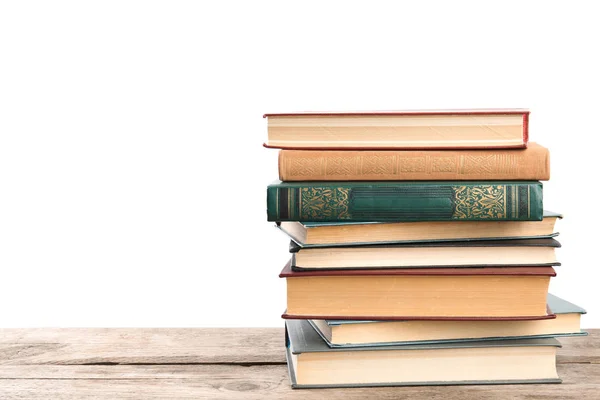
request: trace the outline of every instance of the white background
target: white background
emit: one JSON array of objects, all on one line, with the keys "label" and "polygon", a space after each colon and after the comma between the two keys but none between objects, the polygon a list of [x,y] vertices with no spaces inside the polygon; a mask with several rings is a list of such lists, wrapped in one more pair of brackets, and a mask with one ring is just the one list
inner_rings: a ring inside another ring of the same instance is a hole
[{"label": "white background", "polygon": [[285,283],[276,276],[288,258],[288,241],[265,217],[266,185],[277,178],[276,150],[262,148],[266,135],[265,112],[324,110],[382,110],[427,108],[530,107],[531,138],[552,150],[552,179],[544,185],[545,209],[562,212],[558,275],[551,284],[551,291],[588,309],[583,327],[600,327],[598,232],[600,202],[598,181],[599,43],[600,31],[594,2],[487,2],[360,2],[248,2],[147,1],[24,1],[0,3],[0,327],[65,326],[282,326],[279,317],[285,306]]}]

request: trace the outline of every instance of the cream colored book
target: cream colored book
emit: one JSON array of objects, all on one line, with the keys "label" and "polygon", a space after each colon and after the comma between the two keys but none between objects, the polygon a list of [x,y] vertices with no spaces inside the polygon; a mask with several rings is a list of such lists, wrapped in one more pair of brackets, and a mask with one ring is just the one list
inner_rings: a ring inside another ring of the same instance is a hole
[{"label": "cream colored book", "polygon": [[528,125],[529,111],[521,109],[499,109],[477,110],[424,110],[402,111],[340,112],[315,112],[266,114],[268,137],[265,147],[288,149],[457,149],[482,148],[525,148],[528,141]]},{"label": "cream colored book", "polygon": [[550,279],[557,274],[552,267],[472,268],[406,268],[294,271],[288,263],[279,275],[287,280],[287,310],[283,318],[308,319],[390,320],[417,319],[478,319],[495,320],[535,319],[554,318],[547,311],[546,301]]},{"label": "cream colored book", "polygon": [[578,306],[548,293],[547,302],[548,309],[557,317],[553,319],[506,321],[460,321],[440,320],[371,321],[337,320],[308,320],[311,325],[327,343],[331,347],[380,346],[408,344],[420,344],[431,343],[524,338],[543,338],[561,336],[588,335],[581,328],[581,317],[586,311]]},{"label": "cream colored book", "polygon": [[330,223],[287,221],[280,222],[275,225],[301,247],[324,247],[365,244],[440,241],[492,240],[501,239],[517,239],[555,237],[558,233],[555,228],[557,221],[562,218],[561,214],[548,211],[544,211],[542,221],[447,221],[415,222],[372,222],[362,223],[350,222]]},{"label": "cream colored book", "polygon": [[347,269],[416,268],[463,267],[507,267],[538,266],[555,266],[560,265],[555,254],[555,249],[560,247],[560,243],[551,237],[542,239],[525,239],[485,241],[410,243],[336,247],[301,248],[291,241],[290,249],[293,254],[292,263],[293,270]]},{"label": "cream colored book", "polygon": [[304,320],[286,322],[286,336],[287,358],[291,384],[293,388],[430,385],[502,384],[531,383],[560,383],[556,368],[556,351],[560,344],[556,339],[527,339],[398,346],[347,348],[330,348]]}]

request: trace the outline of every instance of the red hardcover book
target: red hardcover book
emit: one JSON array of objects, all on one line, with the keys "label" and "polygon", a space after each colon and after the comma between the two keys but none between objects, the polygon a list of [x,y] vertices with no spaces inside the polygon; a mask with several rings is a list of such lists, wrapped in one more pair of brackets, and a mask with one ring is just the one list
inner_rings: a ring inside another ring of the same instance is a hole
[{"label": "red hardcover book", "polygon": [[266,114],[268,129],[268,140],[264,145],[269,148],[331,150],[360,149],[364,150],[407,149],[466,149],[523,148],[527,146],[529,111],[524,109],[467,109],[461,110],[372,111],[368,112],[313,112]]},{"label": "red hardcover book", "polygon": [[552,267],[471,268],[386,269],[293,271],[289,262],[279,276],[287,280],[287,310],[283,318],[314,319],[390,320],[413,319],[436,320],[527,320],[555,318],[548,310],[546,302],[550,280],[556,273]]}]

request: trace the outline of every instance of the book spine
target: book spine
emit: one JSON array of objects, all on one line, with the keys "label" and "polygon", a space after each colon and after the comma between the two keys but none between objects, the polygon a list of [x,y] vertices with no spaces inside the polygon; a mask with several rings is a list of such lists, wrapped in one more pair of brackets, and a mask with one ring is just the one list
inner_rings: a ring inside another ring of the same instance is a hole
[{"label": "book spine", "polygon": [[436,184],[410,183],[362,184],[358,182],[337,182],[330,184],[326,182],[305,183],[301,184],[273,184],[267,188],[267,212],[269,221],[335,222],[352,221],[360,222],[421,221],[539,221],[543,218],[542,195],[542,183],[536,182],[454,182]]},{"label": "book spine", "polygon": [[429,151],[321,151],[299,150],[281,150],[279,156],[279,176],[281,181],[352,181],[433,180],[550,180],[549,151],[541,146],[532,144],[527,150],[491,150]]}]

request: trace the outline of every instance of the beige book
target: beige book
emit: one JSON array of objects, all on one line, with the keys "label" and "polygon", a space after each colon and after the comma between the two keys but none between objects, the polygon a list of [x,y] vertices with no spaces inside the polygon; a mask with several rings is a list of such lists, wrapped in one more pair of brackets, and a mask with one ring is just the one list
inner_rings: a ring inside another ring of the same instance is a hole
[{"label": "beige book", "polygon": [[562,218],[560,214],[544,211],[543,221],[446,221],[371,223],[304,223],[296,221],[281,221],[276,225],[293,240],[303,247],[315,247],[321,245],[367,244],[449,240],[523,238],[550,237],[556,235],[555,225],[558,219]]},{"label": "beige book", "polygon": [[424,385],[535,383],[560,383],[556,369],[556,349],[561,345],[555,338],[509,340],[413,345],[348,348],[329,348],[305,321],[286,321],[286,341],[288,365],[292,387],[297,388]]},{"label": "beige book", "polygon": [[507,150],[489,149],[467,150],[382,150],[378,151],[358,150],[282,150],[279,153],[279,177],[281,181],[366,181],[425,180],[550,180],[550,157],[548,149],[536,143],[529,143],[527,149],[513,149]]},{"label": "beige book", "polygon": [[383,319],[515,319],[542,319],[548,316],[546,302],[550,278],[556,275],[553,267],[476,268],[433,268],[376,270],[293,271],[289,262],[280,275],[287,280],[287,310],[284,317],[311,319],[351,319],[360,320]]},{"label": "beige book", "polygon": [[524,148],[528,140],[528,123],[529,111],[518,109],[505,109],[503,110],[430,110],[416,111],[317,113],[265,114],[267,119],[268,141],[264,144],[268,147],[294,149],[393,149],[504,148]]},{"label": "beige book", "polygon": [[548,294],[547,305],[551,312],[557,316],[553,319],[505,321],[458,321],[444,320],[440,321],[430,320],[378,321],[310,320],[312,326],[331,347],[390,345],[388,344],[429,343],[455,341],[503,339],[515,338],[582,335],[586,333],[581,331],[581,317],[585,310],[556,296]]},{"label": "beige book", "polygon": [[375,245],[301,248],[291,242],[291,249],[293,253],[293,267],[298,270],[341,269],[400,268],[461,267],[492,266],[501,267],[524,266],[553,266],[560,265],[555,254],[555,248],[560,247],[560,243],[552,238],[528,239],[485,241],[410,243]]}]

